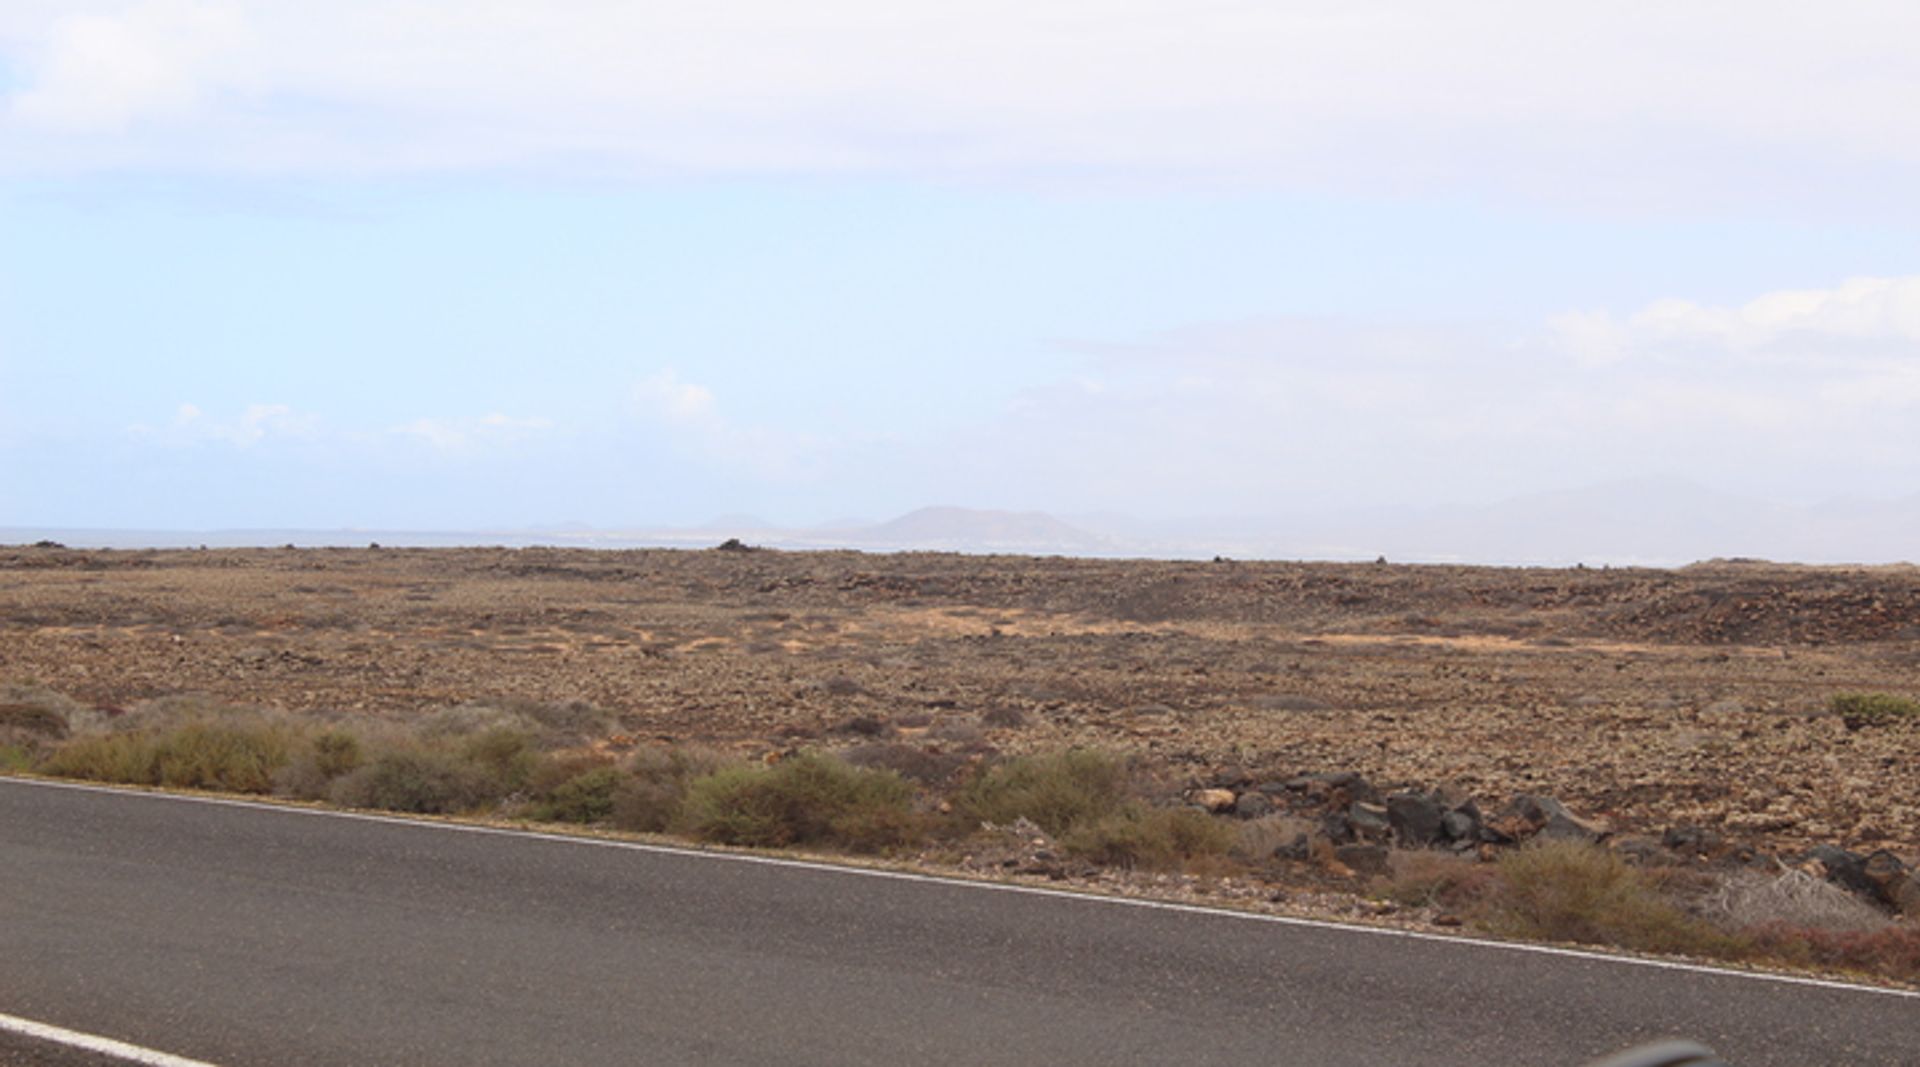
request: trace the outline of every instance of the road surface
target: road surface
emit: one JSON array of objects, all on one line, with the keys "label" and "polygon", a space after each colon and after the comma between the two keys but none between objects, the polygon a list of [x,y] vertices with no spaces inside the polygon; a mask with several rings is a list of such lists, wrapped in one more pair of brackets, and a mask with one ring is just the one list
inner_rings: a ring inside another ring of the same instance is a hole
[{"label": "road surface", "polygon": [[0,779],[0,1012],[222,1065],[672,1063],[755,1064],[1198,1064],[1435,1065],[1573,1064],[1644,1040],[1681,1035],[1712,1045],[1738,1067],[1920,1063],[1920,999],[1904,995],[1369,932],[782,863]]}]

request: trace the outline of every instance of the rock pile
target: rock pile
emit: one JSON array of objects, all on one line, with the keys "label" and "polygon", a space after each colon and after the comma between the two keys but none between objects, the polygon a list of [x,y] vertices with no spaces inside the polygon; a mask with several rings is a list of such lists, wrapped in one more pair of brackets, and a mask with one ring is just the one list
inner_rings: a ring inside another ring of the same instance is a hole
[{"label": "rock pile", "polygon": [[1492,859],[1503,849],[1537,839],[1565,839],[1606,845],[1639,865],[1708,864],[1728,866],[1785,864],[1829,881],[1888,911],[1920,918],[1920,871],[1885,848],[1864,854],[1825,844],[1792,856],[1770,856],[1697,825],[1674,826],[1657,837],[1616,835],[1607,820],[1577,815],[1552,796],[1520,793],[1490,815],[1476,799],[1445,787],[1384,793],[1358,773],[1340,772],[1257,782],[1246,776],[1189,790],[1188,801],[1218,816],[1250,819],[1277,813],[1292,816],[1311,826],[1274,850],[1277,859],[1320,862],[1337,871],[1359,875],[1386,873],[1391,849],[1440,849]]}]

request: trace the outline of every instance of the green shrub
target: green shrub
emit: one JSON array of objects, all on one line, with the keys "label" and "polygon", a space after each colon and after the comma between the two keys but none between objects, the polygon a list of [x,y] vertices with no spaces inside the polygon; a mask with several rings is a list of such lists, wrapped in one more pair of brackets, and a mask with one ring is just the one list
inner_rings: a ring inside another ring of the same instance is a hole
[{"label": "green shrub", "polygon": [[311,750],[316,769],[328,778],[340,777],[358,768],[364,760],[363,748],[357,736],[344,730],[329,729],[316,736],[312,741]]},{"label": "green shrub", "polygon": [[0,773],[14,773],[32,770],[35,761],[33,756],[25,747],[18,745],[0,745]]},{"label": "green shrub", "polygon": [[1841,717],[1848,728],[1855,730],[1867,727],[1883,726],[1899,722],[1920,722],[1920,701],[1884,693],[1845,693],[1832,696],[1829,706],[1831,711]]},{"label": "green shrub", "polygon": [[116,732],[112,733],[80,735],[62,744],[42,761],[41,768],[46,774],[96,781],[129,784],[154,785],[159,783],[156,745],[146,732]]},{"label": "green shrub", "polygon": [[1506,853],[1497,863],[1499,879],[1482,908],[1480,918],[1493,931],[1526,938],[1617,946],[1644,951],[1725,954],[1735,950],[1735,940],[1688,915],[1653,888],[1646,876],[1606,849],[1584,842],[1562,840],[1540,842]]},{"label": "green shrub", "polygon": [[955,807],[962,815],[975,821],[1008,825],[1023,816],[1057,837],[1083,823],[1117,813],[1131,801],[1131,770],[1121,757],[1094,750],[1073,750],[1054,754],[1017,757],[991,766],[961,789]]},{"label": "green shrub", "polygon": [[614,825],[623,829],[644,832],[664,832],[680,818],[690,783],[720,770],[730,762],[719,753],[697,747],[676,747],[669,749],[647,748],[636,751],[627,766],[627,774],[616,788],[611,818]]},{"label": "green shrub", "polygon": [[1163,869],[1176,868],[1199,858],[1225,856],[1236,842],[1233,827],[1201,811],[1189,808],[1169,809],[1146,808],[1135,804],[1103,817],[1079,820],[1059,841],[1066,853],[1103,865]]},{"label": "green shrub", "polygon": [[765,847],[817,844],[867,853],[910,843],[924,834],[924,822],[914,809],[912,788],[894,773],[857,769],[829,756],[805,753],[768,768],[744,766],[725,768],[690,783],[678,825],[694,836],[719,843]]},{"label": "green shrub", "polygon": [[270,792],[276,772],[291,761],[296,736],[288,726],[267,719],[239,719],[191,722],[157,735],[152,756],[158,785],[248,793]]},{"label": "green shrub", "polygon": [[365,759],[362,742],[353,734],[336,728],[327,730],[312,738],[303,751],[299,751],[274,776],[273,791],[278,795],[310,800],[326,799],[333,782],[361,766]]},{"label": "green shrub", "polygon": [[572,776],[550,790],[544,799],[535,805],[531,813],[533,818],[544,821],[588,823],[602,822],[610,818],[614,810],[616,792],[624,777],[618,769],[611,766],[601,766]]},{"label": "green shrub", "polygon": [[533,735],[507,727],[494,727],[466,738],[459,747],[463,757],[492,777],[499,796],[526,788],[540,762]]},{"label": "green shrub", "polygon": [[471,810],[499,800],[504,794],[496,779],[485,769],[452,753],[436,750],[403,748],[383,753],[333,783],[328,793],[331,801],[345,806],[413,813],[452,813]]}]

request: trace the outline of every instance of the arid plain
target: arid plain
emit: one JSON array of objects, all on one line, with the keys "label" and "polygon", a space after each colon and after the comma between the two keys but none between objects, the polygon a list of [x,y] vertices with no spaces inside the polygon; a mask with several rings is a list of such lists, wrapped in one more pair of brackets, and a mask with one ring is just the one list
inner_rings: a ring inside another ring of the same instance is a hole
[{"label": "arid plain", "polygon": [[1382,788],[1447,789],[1496,805],[1519,793],[1546,794],[1626,835],[1697,825],[1773,853],[1824,843],[1912,856],[1920,847],[1920,731],[1907,722],[1854,730],[1827,709],[1835,693],[1920,690],[1920,572],[1912,568],[1815,568],[1732,561],[1676,569],[1539,569],[1228,561],[1174,562],[913,554],[517,549],[300,549],[88,551],[51,547],[0,548],[0,680],[40,685],[110,711],[184,692],[279,708],[403,718],[473,701],[585,702],[609,713],[615,746],[704,741],[748,755],[887,740],[946,756],[1097,746],[1142,754],[1178,788],[1355,771]]}]

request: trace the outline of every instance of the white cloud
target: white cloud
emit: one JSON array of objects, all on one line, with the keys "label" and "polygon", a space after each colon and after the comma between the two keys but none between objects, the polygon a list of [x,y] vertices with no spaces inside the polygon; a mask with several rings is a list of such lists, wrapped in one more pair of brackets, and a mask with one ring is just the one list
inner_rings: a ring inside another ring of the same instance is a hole
[{"label": "white cloud", "polygon": [[218,87],[222,61],[247,44],[240,10],[232,4],[172,1],[139,4],[116,13],[71,13],[49,18],[37,43],[31,85],[10,99],[11,116],[26,126],[87,133],[115,133],[136,119],[160,117],[184,118],[206,105],[211,91]]},{"label": "white cloud", "polygon": [[1626,325],[1632,332],[1653,340],[1703,340],[1741,351],[1754,351],[1795,344],[1832,350],[1836,345],[1849,342],[1890,343],[1920,342],[1920,276],[1897,278],[1855,278],[1833,289],[1781,291],[1767,294],[1738,307],[1713,307],[1677,299],[1658,301],[1633,316]]},{"label": "white cloud", "polygon": [[317,416],[297,411],[289,405],[276,403],[249,404],[235,417],[228,419],[210,418],[194,403],[181,403],[168,423],[158,427],[139,423],[128,429],[134,436],[162,443],[179,444],[198,442],[217,442],[244,449],[253,447],[270,438],[308,440],[319,437],[323,432],[323,424]]},{"label": "white cloud", "polygon": [[712,423],[717,417],[712,391],[701,385],[680,381],[675,371],[668,369],[643,379],[635,387],[635,399],[644,412],[680,424]]},{"label": "white cloud", "polygon": [[249,450],[268,442],[304,442],[378,449],[402,442],[423,444],[439,452],[456,453],[523,443],[554,428],[549,419],[492,413],[473,417],[421,417],[377,431],[330,426],[320,415],[300,411],[287,404],[249,404],[232,418],[211,417],[194,403],[181,403],[170,420],[158,426],[144,423],[128,427],[131,434],[140,439],[168,445],[211,443]]},{"label": "white cloud", "polygon": [[681,448],[704,461],[767,481],[789,483],[817,476],[821,468],[821,442],[815,437],[769,426],[744,424],[724,415],[712,390],[702,385],[681,380],[672,368],[641,379],[634,388],[635,408],[642,421],[666,428]]},{"label": "white cloud", "polygon": [[437,418],[423,417],[393,427],[389,433],[403,438],[416,440],[442,452],[461,452],[484,446],[519,443],[552,428],[552,421],[542,418],[514,417],[499,413],[470,418]]},{"label": "white cloud", "polygon": [[1778,193],[1838,207],[1861,199],[1863,172],[1895,192],[1920,169],[1920,66],[1911,61],[1920,7],[1890,0],[1670,6],[1390,2],[1201,3],[1166,0],[981,0],[903,4],[886,0],[725,0],[681,5],[602,0],[445,5],[437,0],[342,0],[298,5],[267,0],[13,0],[0,15],[0,56],[24,78],[0,135],[0,154],[13,170],[134,167],[350,172],[510,166],[648,173],[784,171],[1016,176],[1087,174],[1406,188],[1450,183],[1634,202]]},{"label": "white cloud", "polygon": [[1557,317],[1514,339],[1510,330],[1442,324],[1391,327],[1295,320],[1221,324],[1176,331],[1124,346],[1081,346],[1093,359],[1077,380],[1027,394],[998,425],[930,448],[920,460],[964,498],[998,500],[1026,491],[1014,504],[1071,510],[1156,510],[1165,514],[1262,514],[1329,505],[1456,502],[1646,476],[1673,476],[1766,496],[1802,498],[1845,492],[1892,497],[1920,491],[1920,342],[1905,314],[1914,279],[1854,279],[1827,290],[1768,293],[1732,308],[1664,301],[1627,315],[1592,312]]}]

